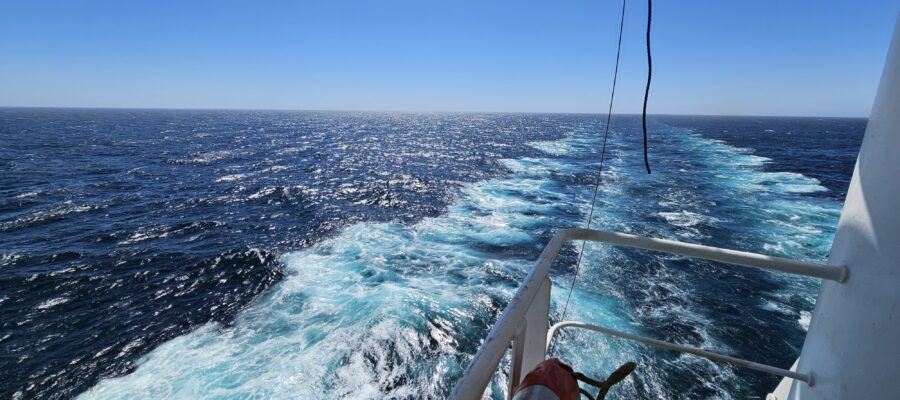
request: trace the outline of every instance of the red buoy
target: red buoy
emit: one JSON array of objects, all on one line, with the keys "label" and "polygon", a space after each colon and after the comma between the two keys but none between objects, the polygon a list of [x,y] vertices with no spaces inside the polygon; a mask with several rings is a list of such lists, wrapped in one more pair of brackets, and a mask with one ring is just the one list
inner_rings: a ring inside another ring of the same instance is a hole
[{"label": "red buoy", "polygon": [[580,400],[579,387],[572,368],[555,358],[543,361],[530,372],[526,376],[520,385],[516,388],[513,400]]}]

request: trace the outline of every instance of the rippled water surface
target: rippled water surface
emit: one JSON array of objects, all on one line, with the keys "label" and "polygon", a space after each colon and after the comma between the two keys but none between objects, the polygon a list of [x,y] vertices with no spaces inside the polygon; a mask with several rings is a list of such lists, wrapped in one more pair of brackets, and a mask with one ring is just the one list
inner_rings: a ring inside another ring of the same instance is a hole
[{"label": "rippled water surface", "polygon": [[[555,229],[584,225],[597,164],[603,117],[594,115],[474,114],[120,110],[0,109],[0,398],[444,398]],[[595,227],[811,260],[825,259],[866,121],[843,119],[656,116],[651,118],[653,176],[644,174],[640,154],[640,120],[632,116],[614,116]],[[813,281],[642,252],[589,245],[567,315],[574,318],[788,367],[800,351],[817,286]],[[562,333],[552,352],[585,372],[600,375],[628,359],[640,363],[635,377],[616,390],[617,397],[720,398],[761,397],[778,382],[773,377],[576,331]],[[553,269],[553,319],[559,319],[572,278],[577,247],[569,246]],[[488,395],[503,398],[505,372],[499,372]]]}]

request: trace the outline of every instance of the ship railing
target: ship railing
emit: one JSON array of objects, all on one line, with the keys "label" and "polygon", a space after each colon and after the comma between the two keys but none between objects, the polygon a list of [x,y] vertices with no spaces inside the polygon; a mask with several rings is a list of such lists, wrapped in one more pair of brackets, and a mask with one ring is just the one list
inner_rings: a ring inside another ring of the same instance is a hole
[{"label": "ship railing", "polygon": [[546,358],[547,351],[555,333],[564,328],[580,328],[667,349],[801,381],[811,386],[814,384],[814,373],[793,371],[712,352],[576,321],[562,321],[549,328],[550,297],[552,284],[549,278],[549,271],[564,244],[569,241],[592,241],[617,246],[635,248],[724,263],[729,266],[749,267],[841,282],[848,280],[848,269],[844,266],[827,265],[682,242],[595,230],[572,228],[557,232],[542,252],[535,265],[524,280],[453,389],[450,399],[481,399],[507,350],[512,345],[509,369],[509,397],[527,373]]}]

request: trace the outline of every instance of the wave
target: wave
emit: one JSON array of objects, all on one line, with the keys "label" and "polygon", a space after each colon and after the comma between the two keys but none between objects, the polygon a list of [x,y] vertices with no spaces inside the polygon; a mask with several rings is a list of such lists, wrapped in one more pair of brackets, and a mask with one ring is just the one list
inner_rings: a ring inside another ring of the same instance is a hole
[{"label": "wave", "polygon": [[[412,224],[363,222],[346,227],[335,237],[283,257],[285,278],[235,318],[233,325],[210,324],[162,344],[139,361],[136,369],[128,375],[103,380],[79,398],[248,397],[285,398],[444,398],[552,233],[559,228],[582,225],[590,192],[590,179],[572,182],[573,176],[591,176],[596,167],[596,128],[584,128],[559,141],[529,143],[547,156],[502,160],[509,176],[463,185],[444,214]],[[798,174],[764,172],[765,159],[739,148],[689,133],[664,139],[674,155],[690,154],[700,161],[659,171],[660,188],[648,187],[644,177],[623,158],[612,160],[604,175],[605,185],[593,226],[670,237],[710,238],[710,232],[737,221],[726,210],[716,213],[727,199],[734,199],[736,210],[756,206],[752,219],[757,230],[741,237],[781,245],[770,252],[811,257],[828,244],[828,229],[818,229],[835,221],[834,204],[815,206],[795,198],[759,199],[759,191],[792,197],[808,192],[819,182]],[[638,333],[666,333],[674,340],[721,352],[734,352],[698,298],[705,292],[682,282],[696,280],[694,269],[706,267],[677,258],[649,257],[593,244],[586,247],[582,276],[574,290],[567,317]],[[641,380],[625,382],[621,392],[640,397],[649,393],[729,398],[741,385],[734,368],[691,357],[672,357],[582,331],[564,332],[556,343],[554,353],[596,376],[627,360],[641,360]],[[571,265],[577,247],[566,247],[560,265],[553,270],[553,320],[560,317],[573,271]],[[672,390],[673,370],[692,371],[689,390]],[[493,379],[489,394],[495,398],[505,397],[505,372],[501,370]],[[614,133],[611,155],[629,153],[625,139]],[[633,196],[659,198],[651,207],[638,207]],[[271,187],[250,195],[263,198],[276,192]],[[775,310],[797,305],[772,303]],[[659,215],[659,224],[646,215]],[[765,221],[788,221],[788,226]]]},{"label": "wave", "polygon": [[102,205],[86,204],[77,204],[71,201],[66,201],[62,203],[45,208],[42,210],[33,212],[8,221],[0,222],[0,230],[8,230],[25,228],[63,219],[75,214],[93,211],[104,208]]},{"label": "wave", "polygon": [[312,249],[283,256],[286,277],[261,300],[238,316],[232,328],[212,324],[162,345],[142,360],[137,371],[124,377],[104,380],[81,397],[136,398],[254,395],[276,398],[327,397],[442,397],[467,361],[536,255],[510,257],[502,253],[504,247],[526,244],[536,249],[541,245],[529,231],[545,222],[546,215],[567,207],[544,180],[518,178],[484,181],[465,187],[446,214],[408,226],[386,223],[360,223],[344,229],[338,237],[316,244]]}]

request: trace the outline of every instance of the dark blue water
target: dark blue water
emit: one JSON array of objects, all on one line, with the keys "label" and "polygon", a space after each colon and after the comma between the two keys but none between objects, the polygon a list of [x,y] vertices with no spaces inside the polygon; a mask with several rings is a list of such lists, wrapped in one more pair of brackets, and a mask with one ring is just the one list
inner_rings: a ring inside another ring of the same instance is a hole
[{"label": "dark blue water", "polygon": [[[584,224],[603,118],[595,115],[322,113],[310,112],[0,109],[0,398],[46,398],[277,397],[439,398],[444,397],[554,230]],[[599,210],[593,223],[597,227],[812,260],[825,258],[865,125],[864,119],[692,117],[659,116],[651,118],[653,176],[642,174],[638,118],[615,115]],[[799,354],[817,283],[758,271],[731,271],[713,264],[589,245],[567,317],[613,325],[622,329],[786,366]],[[639,361],[638,375],[618,391],[626,396],[743,398],[762,395],[778,381],[772,377],[579,332],[563,334],[553,352],[583,370],[599,375],[623,359]],[[568,247],[554,271],[554,317],[559,317],[571,279],[576,248]],[[492,388],[495,397],[503,395],[505,374],[499,373]]]}]

